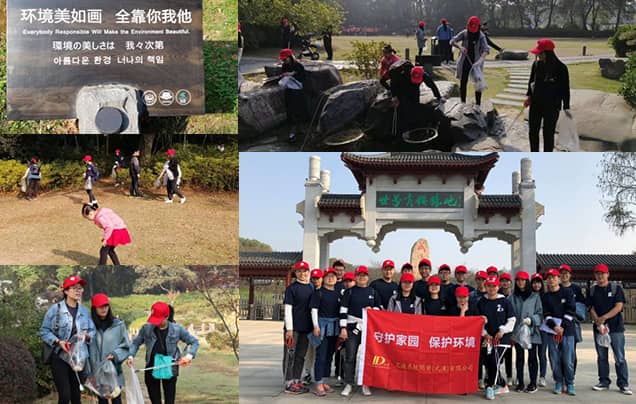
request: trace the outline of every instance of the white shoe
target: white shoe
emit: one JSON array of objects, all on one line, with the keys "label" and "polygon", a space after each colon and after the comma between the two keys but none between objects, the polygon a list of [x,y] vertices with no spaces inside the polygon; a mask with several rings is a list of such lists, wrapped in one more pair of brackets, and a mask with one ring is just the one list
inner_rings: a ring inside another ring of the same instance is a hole
[{"label": "white shoe", "polygon": [[365,396],[371,396],[372,394],[372,393],[369,387],[363,385],[362,388],[362,394]]},{"label": "white shoe", "polygon": [[350,384],[346,384],[342,392],[341,391],[341,395],[347,397],[351,394],[352,390],[352,386]]},{"label": "white shoe", "polygon": [[165,203],[169,203],[169,204],[173,203],[173,200],[171,199],[167,199],[166,197],[165,202]]},{"label": "white shoe", "polygon": [[91,202],[91,205],[94,206],[98,205],[98,201],[96,200],[95,200]]},{"label": "white shoe", "polygon": [[540,377],[538,382],[538,386],[541,387],[545,387],[547,386],[546,379],[544,377]]},{"label": "white shoe", "polygon": [[182,204],[186,202],[186,197],[183,197],[182,199],[181,197],[179,203]]},{"label": "white shoe", "polygon": [[478,387],[481,391],[482,390],[485,388],[485,383],[483,379],[480,379],[478,382]]}]

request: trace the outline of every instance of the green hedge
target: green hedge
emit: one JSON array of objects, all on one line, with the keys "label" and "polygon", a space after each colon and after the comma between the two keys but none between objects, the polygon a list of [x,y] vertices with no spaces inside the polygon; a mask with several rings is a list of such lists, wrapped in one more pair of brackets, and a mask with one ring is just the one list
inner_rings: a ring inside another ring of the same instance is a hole
[{"label": "green hedge", "polygon": [[619,94],[623,96],[626,102],[628,102],[631,106],[636,107],[636,52],[630,53],[630,55],[628,60],[626,64],[626,69],[625,73],[621,76],[621,80],[622,84],[619,90]]},{"label": "green hedge", "polygon": [[626,25],[619,26],[613,36],[608,39],[608,43],[615,51],[616,57],[626,57],[628,53],[633,52],[636,48],[636,25],[630,25],[628,24]]}]

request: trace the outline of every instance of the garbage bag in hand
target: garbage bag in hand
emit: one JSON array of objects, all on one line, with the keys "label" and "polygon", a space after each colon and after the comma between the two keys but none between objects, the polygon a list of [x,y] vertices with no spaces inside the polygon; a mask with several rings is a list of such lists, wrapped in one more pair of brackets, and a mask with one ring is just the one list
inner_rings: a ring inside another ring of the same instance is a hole
[{"label": "garbage bag in hand", "polygon": [[154,183],[154,188],[156,189],[160,188],[161,184],[161,182],[160,178],[157,178]]},{"label": "garbage bag in hand", "polygon": [[532,331],[529,325],[523,324],[519,330],[518,339],[517,343],[525,350],[528,350],[532,348],[532,344],[531,337]]},{"label": "garbage bag in hand", "polygon": [[117,371],[111,360],[105,360],[100,364],[98,369],[93,372],[93,374],[88,377],[84,385],[101,397],[109,399],[118,397],[121,393],[121,388],[118,381],[117,375]]},{"label": "garbage bag in hand", "polygon": [[144,404],[143,392],[138,377],[133,368],[125,366],[128,370],[125,372],[126,378],[126,387],[125,391],[126,401],[127,404]]},{"label": "garbage bag in hand", "polygon": [[25,179],[23,178],[21,181],[21,183],[20,188],[22,193],[26,193],[27,191],[27,184]]},{"label": "garbage bag in hand", "polygon": [[609,348],[611,345],[611,339],[607,325],[600,325],[602,326],[597,326],[598,333],[596,333],[596,341],[598,345],[604,347]]},{"label": "garbage bag in hand", "polygon": [[557,127],[558,134],[557,141],[558,144],[568,151],[572,152],[576,152],[580,150],[580,145],[578,133],[576,127],[576,123],[570,113],[570,117],[563,111],[561,111],[558,118]]},{"label": "garbage bag in hand", "polygon": [[488,87],[481,66],[474,65],[470,71],[470,78],[474,88],[474,91],[479,92],[484,92]]},{"label": "garbage bag in hand", "polygon": [[87,358],[88,354],[88,350],[86,344],[85,336],[83,334],[79,337],[76,333],[68,342],[69,351],[61,351],[60,358],[70,365],[73,371],[77,372],[81,372],[84,368]]}]

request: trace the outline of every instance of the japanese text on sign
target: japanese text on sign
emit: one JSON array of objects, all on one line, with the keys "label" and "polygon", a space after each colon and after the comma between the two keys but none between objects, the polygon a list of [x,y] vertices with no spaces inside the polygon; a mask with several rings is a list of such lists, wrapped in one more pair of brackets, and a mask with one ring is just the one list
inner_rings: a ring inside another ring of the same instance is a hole
[{"label": "japanese text on sign", "polygon": [[[102,24],[103,20],[103,10],[99,9],[37,8],[30,8],[28,9],[20,9],[21,21],[29,23],[52,24],[73,24],[77,23],[98,24]],[[114,14],[116,18],[115,23],[120,24],[192,24],[192,12],[187,9],[150,9],[146,10],[140,9],[133,9],[129,11],[123,8]]]},{"label": "japanese text on sign", "polygon": [[376,207],[381,208],[463,208],[463,192],[387,192],[381,191],[376,193]]}]

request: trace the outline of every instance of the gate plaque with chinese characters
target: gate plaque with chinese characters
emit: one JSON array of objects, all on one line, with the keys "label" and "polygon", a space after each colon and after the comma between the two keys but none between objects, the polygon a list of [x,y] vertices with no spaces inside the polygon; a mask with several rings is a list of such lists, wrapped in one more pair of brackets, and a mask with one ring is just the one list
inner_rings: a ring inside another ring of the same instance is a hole
[{"label": "gate plaque with chinese characters", "polygon": [[203,114],[205,107],[204,96],[202,16],[202,0],[8,0],[7,15],[7,107],[9,120],[76,118],[75,101],[78,92],[83,86],[114,85],[120,84],[137,88],[140,108],[147,110],[150,116],[169,116]]}]

